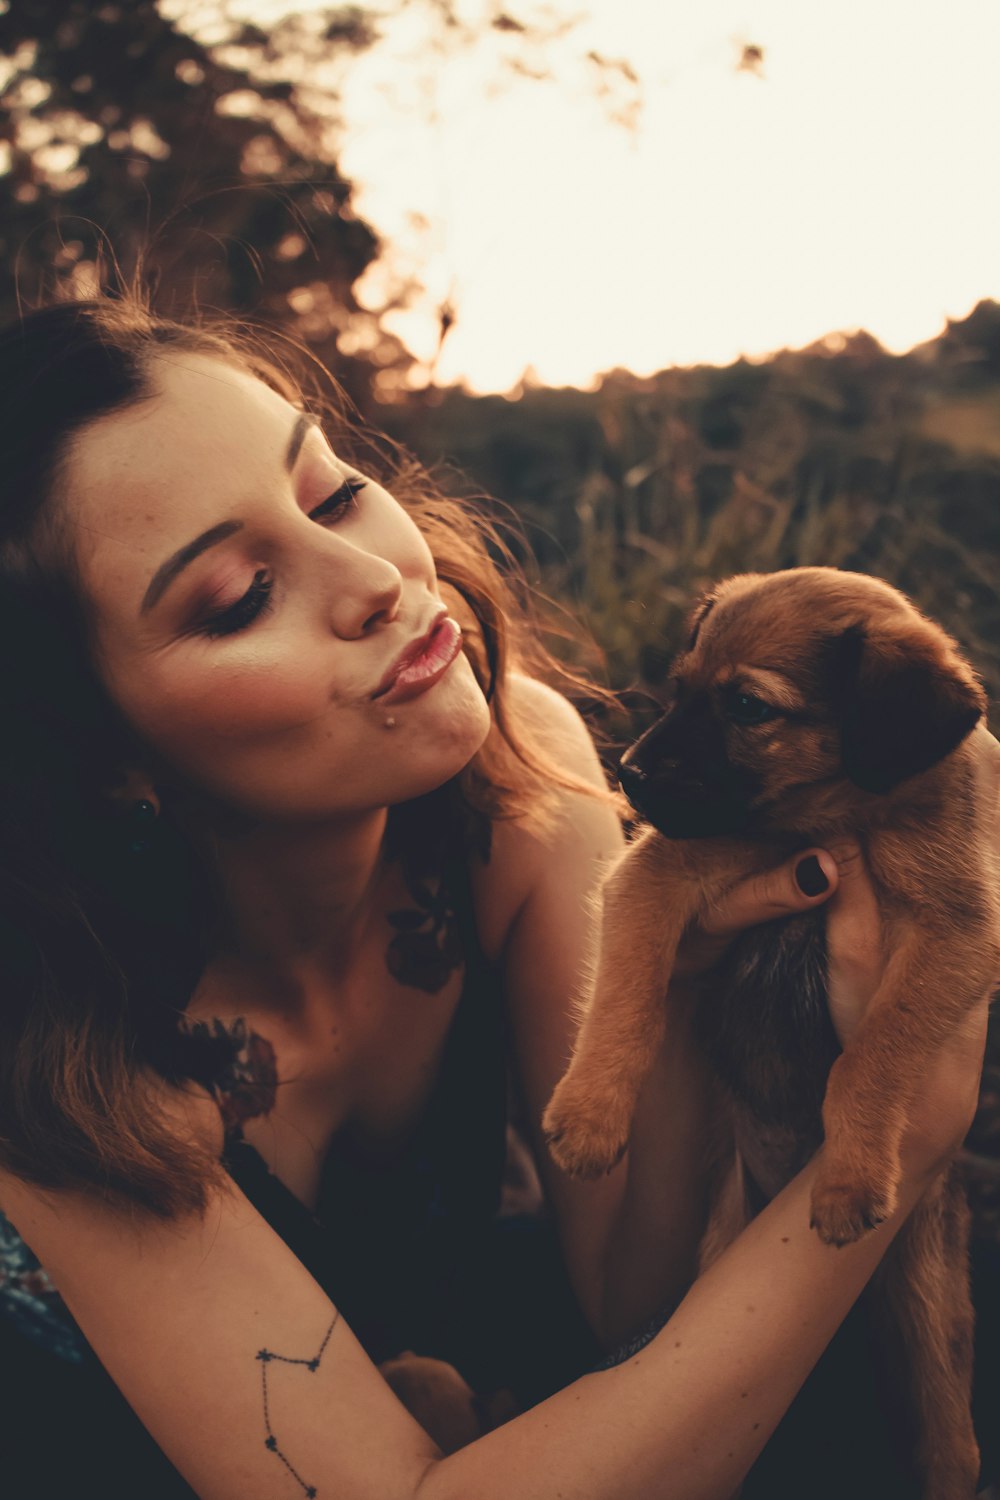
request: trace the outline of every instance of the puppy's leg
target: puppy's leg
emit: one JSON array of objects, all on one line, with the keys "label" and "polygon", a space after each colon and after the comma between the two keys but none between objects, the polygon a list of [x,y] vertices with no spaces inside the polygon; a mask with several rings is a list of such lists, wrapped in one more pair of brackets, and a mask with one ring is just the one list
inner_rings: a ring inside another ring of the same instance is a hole
[{"label": "puppy's leg", "polygon": [[848,1244],[885,1219],[895,1209],[900,1170],[899,1149],[909,1107],[920,1079],[939,1046],[993,981],[992,966],[983,974],[976,973],[971,953],[960,952],[941,935],[924,929],[906,933],[892,956],[859,1033],[831,1069],[823,1109],[825,1147],[812,1197],[812,1223],[826,1243]]},{"label": "puppy's leg", "polygon": [[910,1217],[887,1258],[873,1300],[893,1365],[892,1376],[909,1384],[915,1457],[923,1480],[925,1500],[973,1500],[979,1472],[979,1455],[970,1414],[974,1318],[968,1287],[968,1207],[957,1173],[953,1170],[933,1185]]},{"label": "puppy's leg", "polygon": [[597,971],[569,1069],[557,1087],[543,1117],[543,1130],[557,1164],[573,1176],[592,1177],[611,1168],[625,1152],[638,1093],[664,1035],[666,992],[680,937],[699,900],[697,887],[679,876],[674,850],[652,830],[628,849],[609,875],[604,887],[600,953]]}]

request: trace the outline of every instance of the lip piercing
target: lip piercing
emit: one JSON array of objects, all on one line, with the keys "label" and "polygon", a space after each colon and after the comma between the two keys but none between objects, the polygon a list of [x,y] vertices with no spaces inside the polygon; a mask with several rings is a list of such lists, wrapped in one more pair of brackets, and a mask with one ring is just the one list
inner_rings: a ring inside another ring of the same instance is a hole
[{"label": "lip piercing", "polygon": [[384,727],[391,730],[396,724],[395,717],[389,716],[384,721]]}]

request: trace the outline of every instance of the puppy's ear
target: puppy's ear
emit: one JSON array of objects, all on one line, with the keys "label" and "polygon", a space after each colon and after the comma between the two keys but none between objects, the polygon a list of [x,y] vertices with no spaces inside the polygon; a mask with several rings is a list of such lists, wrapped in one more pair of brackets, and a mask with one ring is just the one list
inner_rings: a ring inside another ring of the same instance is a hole
[{"label": "puppy's ear", "polygon": [[841,713],[843,765],[848,777],[864,790],[884,794],[904,780],[932,767],[963,742],[987,708],[984,690],[945,634],[929,621],[906,622],[906,629],[877,637],[868,635],[862,625],[853,625],[827,643],[825,662],[835,704]]}]

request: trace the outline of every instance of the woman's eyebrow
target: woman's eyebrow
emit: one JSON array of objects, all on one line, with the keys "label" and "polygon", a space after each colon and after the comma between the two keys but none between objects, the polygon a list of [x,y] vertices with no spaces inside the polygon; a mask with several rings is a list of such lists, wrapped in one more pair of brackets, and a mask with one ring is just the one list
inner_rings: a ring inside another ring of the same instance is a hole
[{"label": "woman's eyebrow", "polygon": [[[226,521],[208,529],[176,552],[158,568],[148,586],[140,606],[140,616],[154,607],[170,584],[187,565],[212,546],[224,540],[242,528],[243,523],[239,521]],[[319,424],[319,418],[311,413],[303,412],[298,414],[291,433],[284,461],[287,472],[292,470],[305,439],[311,429]]]},{"label": "woman's eyebrow", "polygon": [[204,532],[178,550],[157,569],[148,586],[140,606],[140,615],[145,613],[157,603],[168,586],[184,568],[206,550],[242,529],[244,523],[236,519],[220,523]]},{"label": "woman's eyebrow", "polygon": [[292,470],[306,436],[312,428],[319,425],[319,418],[312,413],[302,412],[298,416],[293,428],[285,457],[285,466],[288,473]]}]

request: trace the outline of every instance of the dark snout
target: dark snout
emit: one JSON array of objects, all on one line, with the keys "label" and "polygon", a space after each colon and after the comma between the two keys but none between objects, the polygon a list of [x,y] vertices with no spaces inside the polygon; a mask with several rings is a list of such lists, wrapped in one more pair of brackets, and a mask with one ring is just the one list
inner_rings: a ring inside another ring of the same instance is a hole
[{"label": "dark snout", "polygon": [[662,717],[627,751],[617,770],[622,788],[636,810],[668,838],[697,838],[740,835],[750,829],[754,799],[760,790],[758,779],[745,768],[733,765],[728,756],[724,727],[707,696],[678,705]]}]

